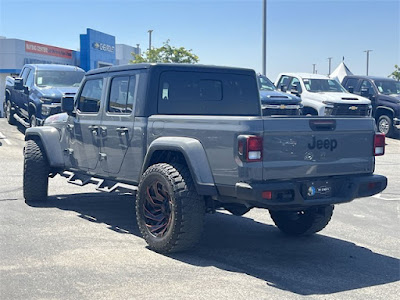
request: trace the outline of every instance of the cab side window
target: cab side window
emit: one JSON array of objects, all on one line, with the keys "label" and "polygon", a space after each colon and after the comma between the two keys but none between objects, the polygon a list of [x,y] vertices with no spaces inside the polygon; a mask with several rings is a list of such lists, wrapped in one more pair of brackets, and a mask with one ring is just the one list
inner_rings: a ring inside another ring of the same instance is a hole
[{"label": "cab side window", "polygon": [[347,91],[348,89],[352,87],[355,92],[355,90],[357,86],[358,80],[357,78],[348,78],[350,79],[346,79],[348,80],[346,81],[344,86]]},{"label": "cab side window", "polygon": [[21,77],[23,81],[23,85],[26,85],[27,78],[29,73],[30,73],[30,68],[26,67],[23,71],[21,75]]},{"label": "cab side window", "polygon": [[369,81],[365,80],[363,80],[361,84],[361,91],[368,91],[368,94],[373,95],[375,93],[371,83]]},{"label": "cab side window", "polygon": [[293,89],[297,90],[298,93],[301,94],[302,90],[300,82],[298,78],[293,77],[289,85],[288,90],[291,91]]},{"label": "cab side window", "polygon": [[112,79],[107,110],[109,112],[115,113],[130,114],[133,109],[133,105],[135,97],[136,80],[135,76],[126,76],[122,77],[116,77]]},{"label": "cab side window", "polygon": [[87,80],[84,84],[83,88],[78,100],[78,111],[86,113],[96,113],[99,111],[100,105],[103,86],[103,81],[102,77],[97,79]]},{"label": "cab side window", "polygon": [[281,77],[278,83],[277,88],[280,90],[284,92],[287,90],[288,90],[289,80],[290,78],[291,77],[283,75],[285,76],[281,76]]},{"label": "cab side window", "polygon": [[29,72],[29,74],[26,80],[26,84],[25,85],[29,88],[31,88],[33,86],[34,80],[34,71],[30,71],[32,72]]}]

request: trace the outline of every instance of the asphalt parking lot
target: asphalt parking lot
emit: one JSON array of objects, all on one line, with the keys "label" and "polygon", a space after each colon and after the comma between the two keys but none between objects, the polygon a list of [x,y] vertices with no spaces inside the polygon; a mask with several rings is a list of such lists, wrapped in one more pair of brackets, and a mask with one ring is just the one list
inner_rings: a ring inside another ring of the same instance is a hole
[{"label": "asphalt parking lot", "polygon": [[374,197],[358,199],[350,203],[336,206],[333,219],[326,229],[313,237],[290,238],[283,235],[274,226],[266,210],[254,209],[241,218],[222,212],[207,216],[205,232],[199,246],[191,252],[169,255],[157,254],[147,249],[135,223],[133,200],[130,196],[116,196],[95,192],[94,186],[78,187],[67,183],[65,178],[58,176],[50,180],[49,199],[46,203],[35,206],[25,204],[22,194],[22,174],[24,137],[22,128],[8,125],[5,119],[0,120],[0,299],[299,299],[305,297],[312,299],[397,299],[400,292],[400,221],[400,139],[387,139],[386,155],[377,159],[376,173],[385,175],[390,180],[387,189]]}]

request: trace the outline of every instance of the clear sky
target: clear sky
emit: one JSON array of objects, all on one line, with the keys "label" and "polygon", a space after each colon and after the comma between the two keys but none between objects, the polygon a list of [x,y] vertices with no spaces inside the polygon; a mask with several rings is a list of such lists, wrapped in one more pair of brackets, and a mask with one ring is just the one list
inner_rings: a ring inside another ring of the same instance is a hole
[{"label": "clear sky", "polygon": [[[9,0],[0,0],[0,36],[22,39],[77,50],[79,46],[79,34],[86,33],[86,28],[91,28],[116,36],[116,42],[135,46],[138,42],[144,51],[148,46],[148,30],[153,29],[152,45],[158,47],[169,38],[171,45],[191,49],[200,59],[200,63],[207,64],[247,67],[254,69],[259,73],[262,69],[262,0],[185,0],[149,0],[145,1],[129,0],[56,0],[52,1],[36,0],[27,1]],[[393,71],[395,63],[400,65],[400,0],[371,0],[367,1],[347,0],[340,1],[312,0],[301,1],[267,0],[267,74],[274,82],[279,72],[312,72],[312,64],[316,64],[317,73],[328,74],[328,57],[332,57],[332,71],[345,57],[345,62],[354,74],[365,74],[366,66],[366,55],[363,51],[367,49],[373,50],[370,54],[370,75],[387,76]]]}]

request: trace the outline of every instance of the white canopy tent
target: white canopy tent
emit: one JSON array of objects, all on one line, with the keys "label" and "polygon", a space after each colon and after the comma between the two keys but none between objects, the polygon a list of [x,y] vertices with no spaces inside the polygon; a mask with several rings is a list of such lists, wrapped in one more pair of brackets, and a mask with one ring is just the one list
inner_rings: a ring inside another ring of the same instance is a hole
[{"label": "white canopy tent", "polygon": [[341,83],[344,77],[348,75],[353,75],[353,74],[345,64],[344,62],[341,62],[338,66],[329,76],[330,78],[335,79]]}]

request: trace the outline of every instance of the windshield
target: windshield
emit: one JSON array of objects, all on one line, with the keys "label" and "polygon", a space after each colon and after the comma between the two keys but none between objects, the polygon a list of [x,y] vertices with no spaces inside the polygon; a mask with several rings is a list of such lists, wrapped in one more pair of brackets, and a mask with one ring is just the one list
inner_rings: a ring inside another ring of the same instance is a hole
[{"label": "windshield", "polygon": [[379,92],[380,93],[386,95],[396,94],[400,94],[400,82],[398,82],[391,80],[375,80],[374,82]]},{"label": "windshield", "polygon": [[307,91],[312,92],[346,92],[344,88],[335,80],[329,79],[303,79],[303,82]]},{"label": "windshield", "polygon": [[85,73],[81,71],[37,71],[36,81],[36,85],[40,87],[46,86],[57,87],[78,87]]},{"label": "windshield", "polygon": [[258,79],[259,89],[261,90],[272,91],[276,90],[275,86],[273,84],[266,76],[260,75],[259,74]]}]

